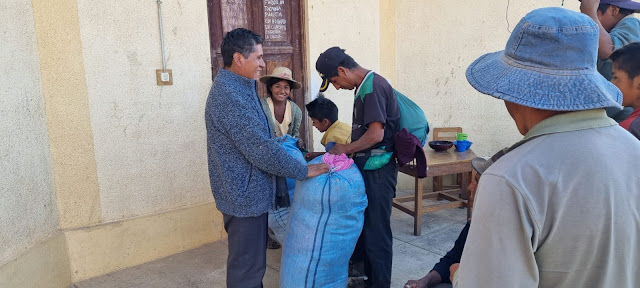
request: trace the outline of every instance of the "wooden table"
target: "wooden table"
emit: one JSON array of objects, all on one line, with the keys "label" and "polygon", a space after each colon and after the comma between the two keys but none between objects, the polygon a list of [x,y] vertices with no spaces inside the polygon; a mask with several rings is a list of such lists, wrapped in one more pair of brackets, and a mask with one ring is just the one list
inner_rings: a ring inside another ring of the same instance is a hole
[{"label": "wooden table", "polygon": [[[399,172],[409,175],[415,178],[415,192],[413,196],[398,197],[394,199],[392,205],[396,208],[414,217],[414,234],[418,237],[421,233],[421,226],[422,214],[436,211],[444,209],[449,209],[459,207],[469,207],[467,202],[468,196],[467,186],[471,179],[471,170],[472,172],[471,159],[476,157],[472,150],[468,150],[464,152],[458,152],[453,149],[443,152],[436,152],[428,148],[424,148],[428,166],[427,177],[441,176],[453,174],[462,173],[462,180],[459,188],[446,190],[423,193],[422,179],[416,177],[415,166],[411,165],[406,165],[403,167],[399,167]],[[441,204],[435,204],[423,206],[423,198],[433,198],[450,200],[450,202]],[[414,202],[414,207],[405,206],[403,202]],[[470,209],[467,209],[468,218],[470,216]]]}]

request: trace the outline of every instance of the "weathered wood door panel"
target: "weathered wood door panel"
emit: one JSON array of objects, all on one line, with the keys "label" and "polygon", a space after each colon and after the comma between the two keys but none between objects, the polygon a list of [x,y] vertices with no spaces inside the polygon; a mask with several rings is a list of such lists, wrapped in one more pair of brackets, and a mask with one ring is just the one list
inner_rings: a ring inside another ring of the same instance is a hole
[{"label": "weathered wood door panel", "polygon": [[[303,89],[293,90],[291,98],[303,110],[303,119],[301,127],[300,136],[306,144],[309,143],[308,123],[305,108],[305,93],[308,82],[306,75],[304,36],[304,21],[303,0],[207,0],[208,8],[210,43],[212,62],[212,79],[217,73],[218,69],[223,67],[222,58],[220,52],[220,45],[225,32],[240,27],[249,29],[263,36],[264,40],[263,47],[266,70],[261,73],[267,76],[276,66],[285,66],[292,70],[294,79],[302,83]],[[266,93],[265,85],[259,85],[258,93],[262,98]]]}]

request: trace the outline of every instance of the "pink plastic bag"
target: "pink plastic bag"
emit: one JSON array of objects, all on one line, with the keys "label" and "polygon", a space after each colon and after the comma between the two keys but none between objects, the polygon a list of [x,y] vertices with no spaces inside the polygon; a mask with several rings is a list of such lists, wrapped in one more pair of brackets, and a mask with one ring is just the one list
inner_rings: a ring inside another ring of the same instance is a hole
[{"label": "pink plastic bag", "polygon": [[354,163],[353,159],[347,157],[345,154],[335,155],[329,153],[325,153],[322,158],[322,162],[328,165],[333,172],[341,171],[347,169]]}]

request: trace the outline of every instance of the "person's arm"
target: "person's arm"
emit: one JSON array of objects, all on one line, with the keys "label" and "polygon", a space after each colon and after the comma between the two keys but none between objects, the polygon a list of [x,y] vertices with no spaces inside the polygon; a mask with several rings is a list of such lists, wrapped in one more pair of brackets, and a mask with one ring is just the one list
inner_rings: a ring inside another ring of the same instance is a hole
[{"label": "person's arm", "polygon": [[605,60],[614,52],[614,43],[609,33],[602,25],[600,21],[597,16],[597,9],[600,3],[600,0],[581,0],[580,11],[594,20],[599,27],[599,35],[598,58]]},{"label": "person's arm", "polygon": [[278,176],[300,180],[304,180],[307,176],[309,172],[307,166],[288,154],[275,140],[265,133],[260,129],[265,129],[264,124],[264,114],[254,113],[247,112],[257,108],[248,101],[257,101],[257,99],[241,99],[242,96],[230,96],[215,102],[214,107],[209,113],[217,113],[215,125],[232,141],[234,145],[248,161],[259,169],[268,173]]},{"label": "person's arm", "polygon": [[406,288],[427,288],[442,283],[449,283],[451,267],[460,262],[466,241],[470,224],[470,222],[467,222],[455,242],[454,247],[443,256],[440,260],[426,276],[418,280],[409,280],[405,285]]},{"label": "person's arm", "polygon": [[454,275],[454,287],[537,287],[539,282],[538,275],[538,269],[532,245],[534,237],[538,230],[530,213],[531,209],[517,188],[503,178],[485,172],[482,176],[482,180],[479,184],[472,224],[468,236],[468,243],[474,243],[466,246],[462,255],[460,267]]},{"label": "person's arm", "polygon": [[384,125],[380,122],[374,122],[369,124],[367,131],[356,141],[349,144],[337,144],[328,152],[332,154],[337,155],[344,153],[348,155],[356,152],[365,150],[382,141],[384,137]]}]

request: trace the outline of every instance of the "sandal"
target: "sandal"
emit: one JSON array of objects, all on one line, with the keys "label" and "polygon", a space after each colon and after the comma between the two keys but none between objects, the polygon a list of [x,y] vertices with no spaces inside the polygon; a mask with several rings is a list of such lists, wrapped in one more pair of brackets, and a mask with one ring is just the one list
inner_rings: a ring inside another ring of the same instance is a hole
[{"label": "sandal", "polygon": [[347,288],[366,288],[365,280],[363,278],[359,277],[349,277],[348,280]]},{"label": "sandal", "polygon": [[277,241],[273,239],[269,236],[268,235],[267,244],[267,248],[270,249],[277,249],[281,248],[281,245]]}]

